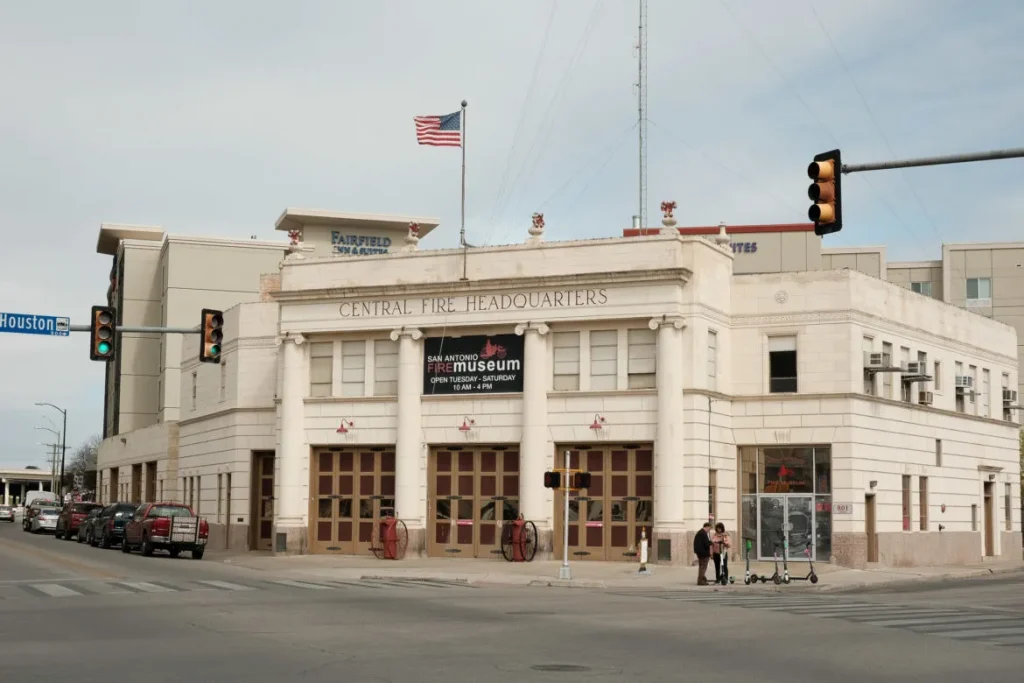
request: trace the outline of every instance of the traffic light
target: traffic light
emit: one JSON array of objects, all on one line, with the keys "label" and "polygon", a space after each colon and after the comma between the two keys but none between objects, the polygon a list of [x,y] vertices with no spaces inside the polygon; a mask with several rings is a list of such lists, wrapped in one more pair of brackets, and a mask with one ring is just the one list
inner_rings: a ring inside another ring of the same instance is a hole
[{"label": "traffic light", "polygon": [[591,484],[591,473],[587,472],[574,472],[573,477],[572,488],[577,489],[588,489]]},{"label": "traffic light", "polygon": [[546,488],[557,489],[561,487],[561,472],[544,472],[544,487]]},{"label": "traffic light", "polygon": [[821,236],[840,231],[842,227],[841,184],[842,167],[840,151],[838,149],[816,155],[813,162],[808,166],[808,175],[814,182],[809,186],[808,196],[815,203],[810,207],[808,215],[815,225],[815,234]]},{"label": "traffic light", "polygon": [[223,311],[209,309],[202,309],[202,316],[201,331],[202,337],[199,358],[200,362],[220,363],[221,347],[223,336]]},{"label": "traffic light", "polygon": [[106,306],[93,306],[91,310],[90,335],[91,342],[90,355],[90,360],[109,361],[115,356],[116,317],[114,309]]}]

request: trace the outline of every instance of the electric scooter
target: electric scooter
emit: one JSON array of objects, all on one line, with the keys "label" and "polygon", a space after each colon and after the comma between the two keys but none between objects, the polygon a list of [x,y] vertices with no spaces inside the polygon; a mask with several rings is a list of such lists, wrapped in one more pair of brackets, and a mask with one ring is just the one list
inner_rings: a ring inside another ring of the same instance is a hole
[{"label": "electric scooter", "polygon": [[783,579],[779,572],[779,556],[778,552],[780,546],[776,543],[773,553],[775,564],[775,570],[773,576],[763,576],[759,577],[762,585],[770,580],[777,585],[782,583]]},{"label": "electric scooter", "polygon": [[745,542],[746,560],[746,568],[744,582],[747,586],[758,581],[758,577],[756,574],[752,574],[750,570],[750,553],[752,546],[752,541],[747,538]]},{"label": "electric scooter", "polygon": [[813,562],[812,551],[813,543],[808,542],[804,552],[807,557],[809,564],[809,573],[805,576],[795,576],[791,577],[791,580],[796,581],[808,581],[813,584],[818,583],[818,577],[815,571]]},{"label": "electric scooter", "polygon": [[788,554],[788,540],[785,536],[783,539],[783,574],[781,579],[783,583],[788,585],[791,580],[788,570],[788,562],[787,558]]}]

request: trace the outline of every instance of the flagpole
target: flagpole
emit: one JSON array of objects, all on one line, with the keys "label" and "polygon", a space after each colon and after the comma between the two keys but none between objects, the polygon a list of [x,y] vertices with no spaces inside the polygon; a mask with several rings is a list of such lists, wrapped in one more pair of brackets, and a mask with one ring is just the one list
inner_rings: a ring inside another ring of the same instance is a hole
[{"label": "flagpole", "polygon": [[460,243],[463,249],[463,272],[462,281],[468,280],[467,271],[467,267],[468,249],[465,237],[465,206],[466,184],[466,116],[467,100],[461,101],[461,113],[460,117],[461,137],[462,157],[461,180],[461,214]]}]

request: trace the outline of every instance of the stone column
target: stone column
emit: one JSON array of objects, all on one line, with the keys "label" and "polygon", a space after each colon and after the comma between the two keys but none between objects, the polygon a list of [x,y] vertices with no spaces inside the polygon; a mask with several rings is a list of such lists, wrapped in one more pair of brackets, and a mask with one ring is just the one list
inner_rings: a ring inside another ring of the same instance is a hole
[{"label": "stone column", "polygon": [[9,505],[9,483],[5,478],[3,481],[3,505]]},{"label": "stone column", "polygon": [[524,353],[523,426],[520,450],[519,493],[520,511],[526,520],[534,521],[541,536],[539,547],[545,551],[549,548],[551,529],[548,521],[553,512],[545,506],[545,490],[543,486],[543,475],[549,454],[547,394],[548,386],[547,346],[544,337],[550,329],[543,323],[519,324],[515,329],[516,334],[524,337]]},{"label": "stone column", "polygon": [[[302,334],[289,334],[276,341],[282,349],[282,375],[280,407],[279,448],[277,458],[279,462],[277,487],[279,496],[275,502],[275,525],[274,551],[286,554],[305,554],[308,548],[308,525],[305,519],[308,509],[308,486],[309,450],[305,440],[303,399],[307,382],[304,342]],[[279,534],[286,534],[286,550],[279,552]]]},{"label": "stone column", "polygon": [[425,534],[425,495],[421,496],[420,475],[422,460],[422,410],[421,401],[423,381],[422,331],[414,328],[402,328],[391,331],[390,338],[399,342],[397,405],[396,463],[395,499],[396,516],[404,521],[409,531],[408,556],[414,557],[424,548]]},{"label": "stone column", "polygon": [[669,538],[671,545],[671,561],[674,565],[687,563],[691,554],[685,528],[684,460],[683,347],[682,331],[684,324],[680,318],[667,316],[653,319],[649,322],[650,329],[657,330],[657,351],[656,372],[657,406],[656,438],[654,452],[654,547],[656,551],[659,541]]}]

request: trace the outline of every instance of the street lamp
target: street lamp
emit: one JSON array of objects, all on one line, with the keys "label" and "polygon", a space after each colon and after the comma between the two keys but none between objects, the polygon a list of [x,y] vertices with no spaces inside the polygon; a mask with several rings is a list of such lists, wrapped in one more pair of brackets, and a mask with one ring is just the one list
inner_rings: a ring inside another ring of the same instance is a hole
[{"label": "street lamp", "polygon": [[65,469],[66,443],[67,411],[51,403],[43,402],[36,402],[35,406],[47,406],[53,408],[61,413],[63,417],[63,427],[61,437],[61,457],[60,480],[58,486],[58,492],[59,500],[63,502],[63,489]]}]

